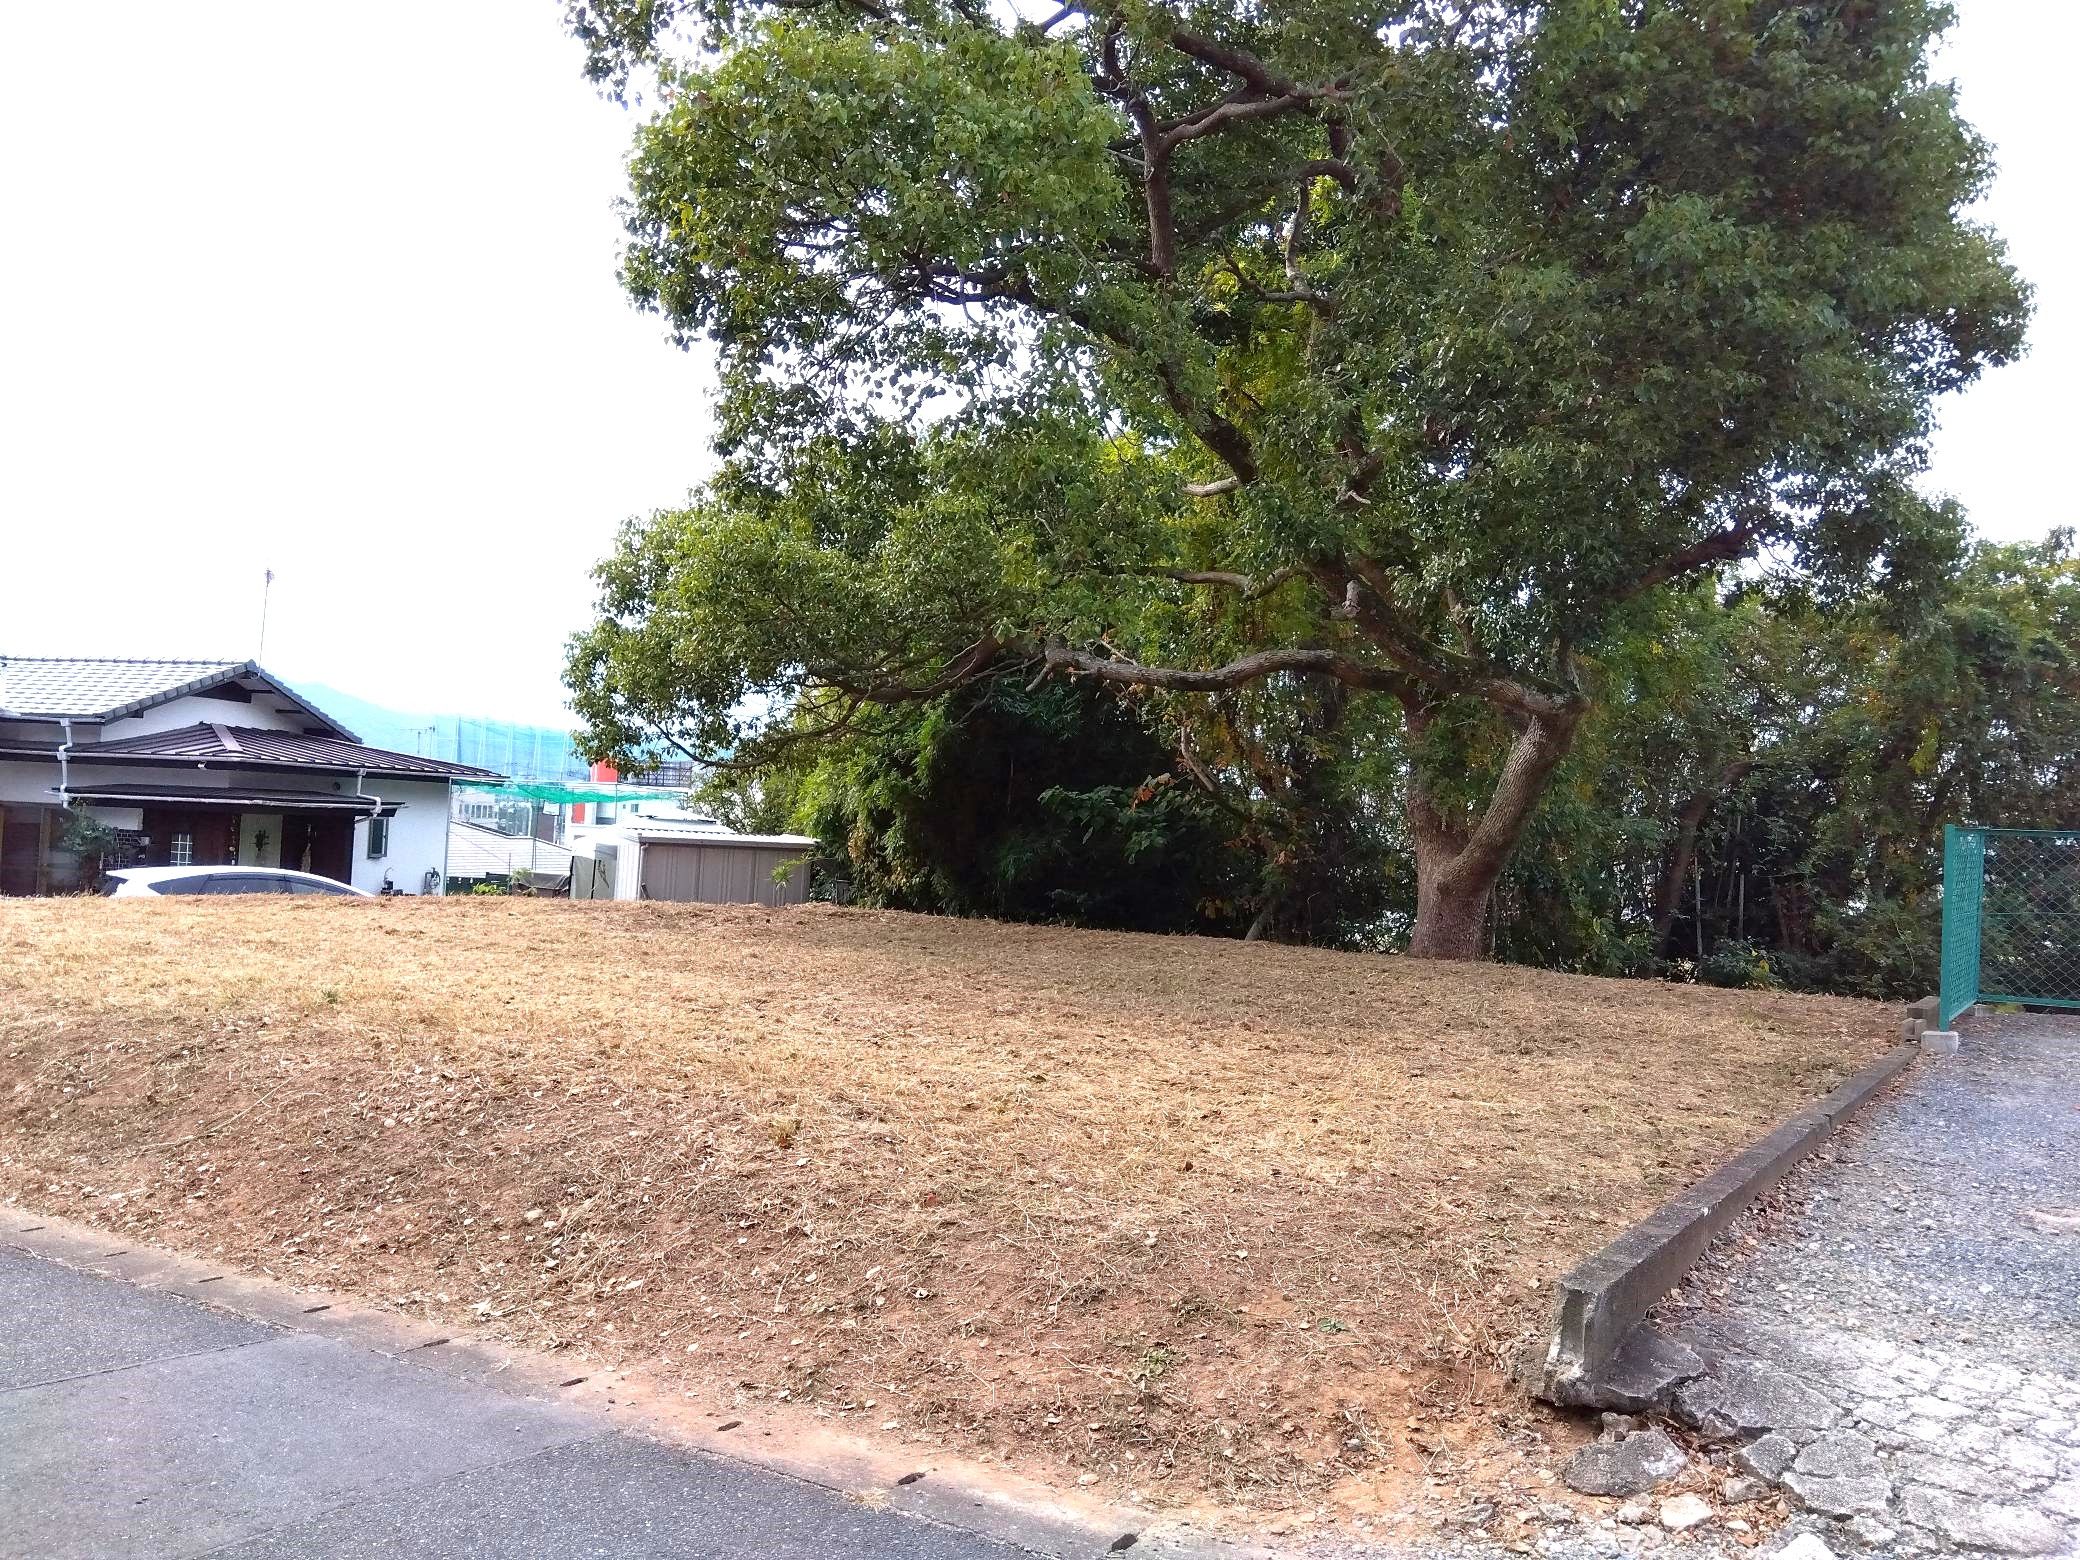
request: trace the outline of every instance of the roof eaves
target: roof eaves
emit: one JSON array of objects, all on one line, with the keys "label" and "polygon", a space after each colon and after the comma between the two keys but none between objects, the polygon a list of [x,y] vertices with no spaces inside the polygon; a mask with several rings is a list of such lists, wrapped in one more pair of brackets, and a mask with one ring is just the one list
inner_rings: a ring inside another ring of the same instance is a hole
[{"label": "roof eaves", "polygon": [[149,695],[103,710],[70,712],[65,718],[85,718],[112,721],[142,712],[179,698],[188,696],[222,684],[248,671],[258,671],[253,662],[227,663],[215,671],[171,688],[158,690]]},{"label": "roof eaves", "polygon": [[255,660],[219,663],[214,670],[182,683],[111,707],[47,712],[29,718],[11,709],[0,709],[0,716],[19,719],[58,720],[76,719],[108,722],[135,715],[183,697],[194,696],[225,683],[249,678],[259,681],[321,723],[342,740],[361,746],[359,735],[342,724],[279,679],[263,669]]}]

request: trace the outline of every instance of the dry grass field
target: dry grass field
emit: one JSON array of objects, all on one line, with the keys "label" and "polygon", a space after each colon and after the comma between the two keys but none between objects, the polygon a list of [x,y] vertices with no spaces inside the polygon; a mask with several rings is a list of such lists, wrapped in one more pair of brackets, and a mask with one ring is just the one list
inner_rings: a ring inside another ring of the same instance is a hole
[{"label": "dry grass field", "polygon": [[1551,1278],[1622,1225],[1875,1055],[1891,1019],[1878,1006],[1212,941],[1029,928],[844,910],[487,900],[284,900],[0,900],[0,1197],[586,1361],[642,1368],[713,1411],[805,1416],[1176,1501],[1350,1500],[1522,1415],[1499,1367],[1547,1319]]}]

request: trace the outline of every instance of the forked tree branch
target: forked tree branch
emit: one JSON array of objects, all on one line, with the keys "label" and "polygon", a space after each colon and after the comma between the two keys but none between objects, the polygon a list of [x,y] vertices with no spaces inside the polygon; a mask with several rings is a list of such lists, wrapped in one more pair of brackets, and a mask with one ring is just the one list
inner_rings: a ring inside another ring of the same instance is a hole
[{"label": "forked tree branch", "polygon": [[1656,561],[1610,598],[1619,602],[1630,600],[1656,587],[1706,567],[1735,560],[1747,555],[1766,532],[1766,523],[1759,521],[1742,521],[1707,536]]},{"label": "forked tree branch", "polygon": [[1180,583],[1224,588],[1235,591],[1245,601],[1262,599],[1292,580],[1301,577],[1301,571],[1293,567],[1281,567],[1260,578],[1232,571],[1209,570],[1199,571],[1151,566],[1124,569],[1120,572],[1172,580]]},{"label": "forked tree branch", "polygon": [[1297,673],[1329,677],[1355,687],[1398,693],[1407,689],[1409,680],[1396,670],[1330,650],[1307,648],[1274,648],[1247,654],[1215,667],[1191,668],[1146,665],[1130,660],[1100,656],[1055,638],[1036,643],[1014,644],[1008,648],[1038,659],[1045,668],[1115,684],[1180,692],[1215,692],[1241,687],[1281,673]]}]

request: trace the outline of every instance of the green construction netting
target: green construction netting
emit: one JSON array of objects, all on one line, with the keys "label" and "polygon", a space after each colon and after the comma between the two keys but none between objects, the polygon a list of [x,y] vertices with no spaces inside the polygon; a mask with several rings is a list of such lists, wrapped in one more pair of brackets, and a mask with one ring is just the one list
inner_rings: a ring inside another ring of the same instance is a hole
[{"label": "green construction netting", "polygon": [[685,792],[669,788],[637,786],[603,782],[569,781],[495,783],[458,781],[458,787],[493,797],[543,802],[608,803],[644,800],[678,800]]}]

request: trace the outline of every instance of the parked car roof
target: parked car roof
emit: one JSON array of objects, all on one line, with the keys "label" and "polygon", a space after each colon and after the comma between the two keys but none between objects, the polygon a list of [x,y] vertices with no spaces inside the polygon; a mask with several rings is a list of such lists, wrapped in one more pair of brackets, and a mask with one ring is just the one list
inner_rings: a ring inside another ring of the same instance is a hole
[{"label": "parked car roof", "polygon": [[332,878],[291,869],[231,864],[134,867],[113,870],[103,874],[109,880],[149,887],[162,882],[215,876],[264,877],[290,881],[322,883],[330,889],[342,891],[361,897],[374,897],[366,891]]}]

